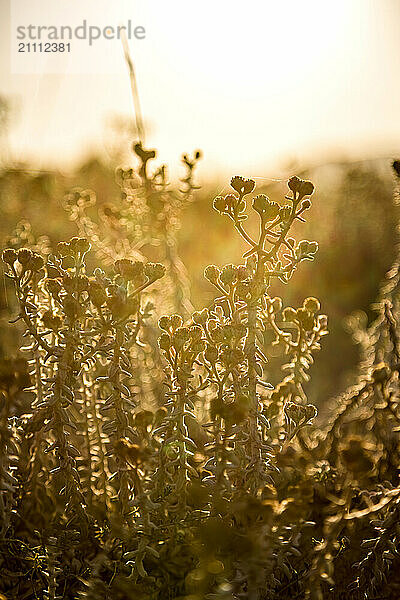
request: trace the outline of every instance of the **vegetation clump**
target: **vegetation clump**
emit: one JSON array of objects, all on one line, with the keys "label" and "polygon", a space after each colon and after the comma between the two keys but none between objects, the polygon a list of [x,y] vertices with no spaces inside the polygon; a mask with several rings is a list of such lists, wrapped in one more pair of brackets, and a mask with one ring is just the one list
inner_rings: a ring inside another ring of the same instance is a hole
[{"label": "vegetation clump", "polygon": [[[165,167],[150,170],[155,154],[138,144],[133,148],[140,162],[138,169],[117,170],[116,178],[121,191],[120,205],[102,207],[103,228],[89,215],[96,199],[90,190],[74,190],[64,204],[79,233],[52,250],[35,246],[5,249],[2,254],[6,274],[15,288],[17,323],[23,339],[20,356],[3,362],[0,374],[0,588],[5,598],[90,599],[248,599],[253,600],[372,598],[387,591],[398,563],[399,447],[398,381],[400,350],[397,324],[399,267],[396,261],[377,305],[378,319],[365,330],[353,319],[354,335],[361,344],[363,355],[356,384],[332,403],[327,421],[316,423],[317,409],[307,398],[309,371],[328,327],[318,299],[310,295],[298,307],[286,306],[272,291],[278,282],[288,286],[303,262],[314,260],[319,244],[294,237],[311,205],[314,188],[312,182],[291,176],[282,204],[255,190],[255,180],[233,176],[229,193],[215,198],[213,208],[230,222],[247,247],[239,264],[208,265],[203,274],[217,294],[210,304],[195,311],[191,305],[186,272],[179,257],[176,233],[182,213],[194,189],[193,172],[201,153],[182,158],[187,171],[181,191],[168,188]],[[281,381],[270,383],[270,358],[282,355]]]}]

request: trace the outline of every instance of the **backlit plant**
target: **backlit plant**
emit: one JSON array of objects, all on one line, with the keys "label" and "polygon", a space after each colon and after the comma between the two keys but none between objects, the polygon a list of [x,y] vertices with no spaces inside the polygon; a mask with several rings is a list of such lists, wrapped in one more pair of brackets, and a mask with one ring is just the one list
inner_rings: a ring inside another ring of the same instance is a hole
[{"label": "backlit plant", "polygon": [[[398,374],[400,358],[398,327],[398,262],[394,265],[378,306],[378,321],[366,330],[353,321],[354,335],[362,345],[363,357],[356,385],[330,405],[329,418],[315,426],[317,410],[307,399],[308,372],[328,326],[317,299],[308,296],[298,308],[285,305],[272,291],[280,283],[289,285],[303,261],[315,259],[317,242],[293,238],[311,204],[313,183],[291,176],[284,202],[278,203],[255,191],[255,181],[234,176],[229,194],[214,198],[214,207],[248,245],[239,264],[208,265],[203,273],[217,294],[209,306],[191,311],[187,290],[174,270],[179,262],[176,236],[181,212],[193,189],[192,172],[200,154],[184,159],[188,172],[181,194],[167,190],[165,169],[148,171],[154,152],[135,145],[140,169],[116,172],[123,196],[120,210],[103,206],[102,226],[88,214],[94,198],[90,192],[73,192],[65,202],[79,234],[51,251],[47,243],[2,252],[6,273],[14,286],[18,307],[15,321],[24,338],[20,357],[3,362],[0,372],[0,589],[5,598],[92,599],[218,599],[283,600],[294,598],[372,598],[385,589],[385,581],[398,565],[398,459],[399,455]],[[269,359],[281,353],[283,360],[282,380],[272,386]],[[102,266],[93,268],[93,249]],[[149,245],[159,249],[156,261]]]}]

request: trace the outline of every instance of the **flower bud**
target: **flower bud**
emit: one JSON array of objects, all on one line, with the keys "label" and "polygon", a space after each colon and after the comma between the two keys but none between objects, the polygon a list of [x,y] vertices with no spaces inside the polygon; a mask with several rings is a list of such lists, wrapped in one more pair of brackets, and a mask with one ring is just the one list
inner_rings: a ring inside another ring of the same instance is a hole
[{"label": "flower bud", "polygon": [[305,309],[312,313],[317,313],[320,309],[320,303],[317,298],[311,297],[309,297],[304,300],[303,305]]},{"label": "flower bud", "polygon": [[218,359],[218,351],[216,347],[208,345],[206,350],[205,352],[205,356],[206,360],[212,364],[216,364],[215,363]]},{"label": "flower bud", "polygon": [[92,302],[94,306],[99,307],[103,305],[107,300],[107,296],[104,288],[100,282],[94,281],[89,281],[89,297]]},{"label": "flower bud", "polygon": [[8,248],[3,251],[2,256],[2,260],[7,264],[11,266],[14,264],[17,259],[17,251],[11,248]]},{"label": "flower bud", "polygon": [[249,278],[250,277],[250,273],[249,268],[245,265],[239,265],[236,269],[236,276],[238,280],[239,281],[243,281]]},{"label": "flower bud", "polygon": [[301,185],[299,191],[298,189],[299,194],[298,198],[300,199],[304,197],[305,196],[309,196],[313,194],[314,190],[314,186],[311,181],[302,181]]},{"label": "flower bud", "polygon": [[90,250],[91,246],[89,242],[86,238],[79,237],[75,237],[71,239],[69,244],[72,252],[75,254],[84,254]]},{"label": "flower bud", "polygon": [[246,195],[250,193],[254,190],[255,186],[255,181],[251,179],[246,179],[243,186],[243,195]]},{"label": "flower bud", "polygon": [[206,341],[204,339],[201,339],[197,340],[193,340],[191,343],[190,347],[190,351],[197,355],[205,350],[206,345]]},{"label": "flower bud", "polygon": [[311,201],[309,199],[306,199],[301,203],[301,207],[299,207],[303,210],[308,210],[311,206]]},{"label": "flower bud", "polygon": [[284,411],[288,419],[292,421],[297,425],[304,419],[305,415],[305,407],[301,405],[296,404],[293,402],[288,402],[285,406]]},{"label": "flower bud", "polygon": [[213,204],[213,208],[217,211],[221,213],[223,213],[227,212],[228,206],[228,205],[225,198],[221,196],[219,196],[214,199]]},{"label": "flower bud", "polygon": [[72,254],[72,250],[69,243],[67,242],[59,242],[57,245],[57,253],[62,257],[70,256]]},{"label": "flower bud", "polygon": [[231,285],[236,279],[236,268],[233,264],[229,264],[224,266],[220,274],[220,279],[223,284],[227,285]]},{"label": "flower bud", "polygon": [[144,282],[144,267],[142,261],[133,261],[126,259],[119,259],[114,263],[114,267],[115,271],[128,281],[134,281],[138,285],[142,285]]},{"label": "flower bud", "polygon": [[276,202],[270,201],[269,201],[267,206],[263,214],[264,219],[267,221],[271,221],[275,219],[278,215],[280,211],[279,206]]},{"label": "flower bud", "polygon": [[189,331],[185,328],[181,327],[177,329],[176,330],[172,337],[172,344],[174,348],[178,351],[182,349],[185,343],[188,341],[189,337]]},{"label": "flower bud", "polygon": [[31,259],[33,254],[31,250],[24,248],[23,248],[18,251],[17,256],[18,261],[22,266],[26,267]]},{"label": "flower bud", "polygon": [[292,192],[297,192],[301,184],[301,179],[296,176],[292,176],[288,181],[287,185]]},{"label": "flower bud", "polygon": [[254,190],[255,186],[255,181],[250,179],[245,179],[239,176],[236,176],[231,179],[231,187],[238,193],[243,196],[250,193]]},{"label": "flower bud", "polygon": [[252,205],[253,209],[260,214],[264,212],[268,205],[268,199],[266,195],[262,194],[261,194],[254,197]]},{"label": "flower bud", "polygon": [[214,284],[216,284],[218,280],[220,273],[220,272],[217,266],[213,265],[210,265],[205,268],[204,273],[204,277],[209,281]]},{"label": "flower bud", "polygon": [[301,257],[307,255],[312,255],[316,253],[318,249],[318,245],[317,242],[310,242],[307,240],[304,240],[300,241],[297,247],[297,253],[299,257]]},{"label": "flower bud", "polygon": [[218,327],[218,323],[216,319],[212,318],[212,319],[210,318],[208,322],[208,330],[211,331],[212,331]]},{"label": "flower bud", "polygon": [[201,339],[202,335],[203,332],[201,327],[197,325],[194,325],[189,328],[189,334],[192,340],[193,341],[197,341]]},{"label": "flower bud", "polygon": [[292,191],[295,196],[296,192],[298,194],[297,199],[301,199],[305,196],[313,195],[312,194],[314,191],[314,185],[309,181],[305,181],[301,179],[296,176],[294,176],[289,179],[288,184],[289,189]]},{"label": "flower bud", "polygon": [[54,315],[52,311],[50,310],[46,310],[42,317],[42,321],[45,326],[46,327],[53,330],[54,331],[58,331],[62,326],[62,319],[60,316]]},{"label": "flower bud", "polygon": [[170,351],[169,350],[171,346],[171,341],[170,336],[166,333],[161,334],[161,335],[158,340],[158,344],[161,350],[168,351]]},{"label": "flower bud", "polygon": [[275,202],[271,202],[267,196],[263,194],[260,194],[253,199],[253,208],[260,216],[264,221],[272,221],[278,216],[279,212],[279,205]]},{"label": "flower bud", "polygon": [[170,325],[170,326],[174,331],[177,329],[182,327],[183,323],[183,318],[178,314],[174,314],[169,317]]},{"label": "flower bud", "polygon": [[300,308],[296,311],[297,317],[297,318],[303,327],[306,331],[310,331],[313,329],[314,325],[314,315],[307,310],[306,308]]},{"label": "flower bud", "polygon": [[217,343],[221,343],[224,339],[224,333],[221,327],[220,326],[216,326],[211,332],[211,337],[214,343],[219,344]]},{"label": "flower bud", "polygon": [[31,271],[36,272],[40,270],[43,266],[44,264],[44,260],[40,255],[36,253],[32,253],[32,255],[29,261],[27,266]]},{"label": "flower bud", "polygon": [[162,316],[159,320],[158,324],[161,329],[167,332],[174,331],[179,328],[183,326],[183,320],[181,316],[176,314],[169,316]]},{"label": "flower bud", "polygon": [[127,313],[127,305],[124,299],[118,294],[114,294],[106,298],[107,305],[111,312],[114,319],[125,317]]},{"label": "flower bud", "polygon": [[170,327],[170,320],[168,316],[162,316],[159,320],[158,322],[159,328],[165,331],[169,331]]},{"label": "flower bud", "polygon": [[62,289],[62,287],[61,283],[58,279],[48,278],[46,281],[46,287],[49,292],[54,298],[58,298],[59,295]]},{"label": "flower bud", "polygon": [[152,263],[150,262],[144,265],[144,273],[148,278],[151,281],[155,281],[162,278],[165,274],[166,270],[165,266],[160,263]]},{"label": "flower bud", "polygon": [[207,308],[205,308],[200,312],[198,311],[194,312],[192,316],[193,322],[199,325],[205,325],[207,321],[208,317],[208,312]]},{"label": "flower bud", "polygon": [[304,418],[305,422],[309,422],[316,417],[318,412],[316,407],[315,406],[311,404],[307,404],[304,408]]},{"label": "flower bud", "polygon": [[39,269],[39,270],[34,272],[33,275],[32,282],[33,280],[34,285],[36,285],[46,276],[46,272],[44,268]]},{"label": "flower bud", "polygon": [[287,307],[283,310],[282,314],[283,320],[286,322],[293,322],[296,318],[296,311],[291,307]]}]

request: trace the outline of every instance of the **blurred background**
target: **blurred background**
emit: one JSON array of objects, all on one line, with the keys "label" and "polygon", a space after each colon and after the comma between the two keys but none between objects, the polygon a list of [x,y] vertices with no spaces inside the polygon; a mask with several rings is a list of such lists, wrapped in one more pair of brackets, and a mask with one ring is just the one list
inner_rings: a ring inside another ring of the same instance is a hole
[{"label": "blurred background", "polygon": [[[348,317],[356,311],[366,322],[374,317],[370,307],[396,253],[398,209],[392,202],[391,160],[399,154],[400,131],[400,2],[396,0],[339,0],[334,3],[317,0],[249,0],[245,3],[219,2],[184,3],[174,0],[157,3],[141,1],[109,3],[107,19],[130,20],[145,27],[146,39],[129,41],[130,53],[134,62],[148,148],[157,148],[159,161],[168,164],[172,182],[181,176],[180,154],[199,148],[204,153],[196,178],[201,188],[185,212],[179,234],[179,251],[190,276],[192,301],[197,308],[211,301],[214,293],[201,274],[208,263],[239,262],[243,248],[226,220],[211,209],[214,196],[229,189],[229,178],[236,174],[255,178],[259,187],[273,199],[283,201],[286,179],[294,174],[312,179],[317,189],[301,237],[318,240],[320,249],[315,262],[302,265],[289,287],[271,290],[295,305],[308,295],[317,296],[329,317],[331,334],[326,339],[310,384],[310,400],[321,405],[345,388],[356,365],[358,352],[348,331]],[[99,206],[114,200],[120,192],[113,178],[117,166],[137,165],[130,148],[137,135],[129,78],[120,41],[112,42],[116,70],[103,72],[100,53],[93,72],[76,73],[66,67],[63,72],[16,74],[10,59],[16,41],[13,26],[25,2],[0,0],[0,242],[2,248],[17,236],[35,241],[46,235],[50,246],[77,233],[62,207],[64,194],[76,186],[95,189]],[[93,17],[96,2],[57,2],[57,7],[66,24]],[[2,323],[1,354],[14,352],[17,344],[5,333],[12,310],[4,283],[1,298]],[[28,3],[40,12],[40,0]]]}]

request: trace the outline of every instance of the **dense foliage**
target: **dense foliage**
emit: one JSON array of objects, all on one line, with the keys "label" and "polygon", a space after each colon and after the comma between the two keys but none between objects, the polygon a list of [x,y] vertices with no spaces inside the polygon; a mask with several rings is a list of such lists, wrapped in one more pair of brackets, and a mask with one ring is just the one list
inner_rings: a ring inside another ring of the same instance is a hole
[{"label": "dense foliage", "polygon": [[[0,591],[6,598],[89,599],[206,599],[376,598],[378,594],[396,597],[399,492],[398,483],[399,438],[398,377],[400,350],[396,317],[398,313],[399,262],[395,262],[376,306],[378,317],[368,329],[353,318],[353,335],[361,347],[362,358],[356,384],[330,404],[327,421],[315,427],[316,407],[307,400],[306,387],[313,358],[328,327],[317,298],[307,296],[298,308],[283,305],[281,298],[270,293],[280,284],[291,286],[304,261],[313,261],[318,248],[317,242],[295,238],[315,190],[312,182],[291,176],[283,203],[256,193],[254,180],[233,176],[230,193],[215,198],[213,206],[247,245],[241,265],[207,266],[203,275],[218,294],[209,305],[195,312],[191,306],[187,274],[178,253],[177,233],[182,215],[194,189],[193,172],[201,153],[183,159],[187,172],[179,191],[168,187],[166,168],[150,169],[155,153],[135,145],[140,169],[118,169],[116,178],[121,191],[119,206],[103,205],[96,220],[90,215],[97,199],[91,190],[74,190],[65,197],[64,206],[77,228],[77,235],[51,249],[46,239],[32,240],[20,229],[3,252],[6,274],[15,291],[15,322],[24,340],[18,356],[3,361],[0,374]],[[281,356],[281,379],[271,385],[269,363]],[[245,222],[250,215],[258,221],[257,235]]]}]

